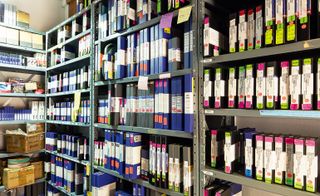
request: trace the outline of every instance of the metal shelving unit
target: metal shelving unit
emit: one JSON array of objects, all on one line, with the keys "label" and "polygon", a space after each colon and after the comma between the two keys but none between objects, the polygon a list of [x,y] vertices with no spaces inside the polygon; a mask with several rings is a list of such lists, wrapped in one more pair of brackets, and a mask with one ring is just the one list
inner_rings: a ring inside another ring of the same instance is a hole
[{"label": "metal shelving unit", "polygon": [[128,179],[119,174],[115,171],[107,169],[102,167],[96,166],[94,166],[94,169],[108,174],[127,181],[143,186],[152,190],[158,191],[158,192],[172,196],[183,196],[183,193],[171,191],[171,190],[160,188],[152,185],[148,182],[144,180],[140,179]]},{"label": "metal shelving unit", "polygon": [[[222,171],[207,166],[206,161],[206,130],[212,126],[216,128],[222,126],[223,123],[227,125],[234,125],[238,122],[234,119],[240,117],[263,118],[299,119],[320,119],[320,111],[313,111],[273,110],[262,110],[230,109],[204,109],[203,104],[203,74],[205,68],[224,67],[233,66],[249,62],[254,63],[261,61],[289,59],[295,58],[294,55],[298,58],[302,56],[315,54],[320,48],[320,38],[309,40],[258,49],[248,51],[225,54],[213,57],[203,57],[203,41],[200,41],[198,54],[199,62],[199,72],[201,75],[199,79],[199,147],[198,156],[200,160],[200,167],[199,171],[200,175],[199,189],[201,190],[205,187],[208,178],[216,178],[261,190],[282,195],[293,196],[308,195],[313,196],[320,195],[320,193],[311,193],[299,190],[283,185],[270,184],[250,178],[244,176],[237,173],[227,174]],[[199,40],[203,40],[203,23],[204,16],[213,12],[214,9],[216,13],[222,14],[220,20],[225,20],[229,22],[229,14],[240,10],[240,4],[245,3],[250,4],[249,1],[240,2],[228,1],[206,0],[201,0],[197,2],[199,7],[198,11],[199,19],[198,17]],[[203,195],[202,190],[200,195]]]},{"label": "metal shelving unit", "polygon": [[[92,53],[82,56],[80,56],[70,60],[47,68],[46,77],[46,90],[48,93],[48,86],[47,84],[50,74],[55,74],[80,68],[84,66],[88,65],[91,72],[92,68],[91,58],[93,57],[93,51]],[[75,127],[80,132],[88,135],[90,142],[91,132],[91,123],[85,123],[68,121],[46,120],[46,132],[48,129],[48,125],[59,125],[69,127]],[[48,48],[49,44],[49,39],[46,40],[47,50],[47,56],[50,56],[50,53],[54,50],[62,47],[67,44],[77,46],[79,39],[89,34],[92,40],[92,26],[85,31],[62,42]],[[53,93],[47,94],[48,102],[47,104],[55,99],[59,99],[63,97],[73,97],[75,92],[80,92],[82,96],[83,94],[90,95],[92,90],[91,90],[91,84],[88,89],[82,89],[74,91],[63,92]],[[65,25],[70,23],[80,17],[87,12],[89,17],[91,11],[92,5],[91,5],[49,30],[46,34],[48,37],[57,30]],[[89,153],[90,161],[80,161],[73,157],[63,154],[55,152],[47,151],[45,152],[68,160],[91,168],[92,158],[93,154]],[[75,196],[77,194],[67,192],[64,188],[56,186],[49,181],[48,184],[53,186],[61,192],[67,195]],[[91,17],[90,25],[94,24]],[[89,147],[90,149],[93,144],[89,143]]]}]

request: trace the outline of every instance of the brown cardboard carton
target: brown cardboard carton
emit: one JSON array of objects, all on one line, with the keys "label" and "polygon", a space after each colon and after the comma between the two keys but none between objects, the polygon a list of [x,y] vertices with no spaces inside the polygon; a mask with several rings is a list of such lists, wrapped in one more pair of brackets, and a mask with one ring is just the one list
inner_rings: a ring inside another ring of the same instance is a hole
[{"label": "brown cardboard carton", "polygon": [[44,177],[43,162],[44,161],[36,161],[38,162],[33,162],[30,164],[34,166],[34,175],[35,179],[39,179]]},{"label": "brown cardboard carton", "polygon": [[27,153],[28,153],[41,150],[44,149],[44,134],[42,133],[37,133],[33,134],[24,135],[16,134],[6,134],[6,144],[7,152]]},{"label": "brown cardboard carton", "polygon": [[34,166],[32,165],[29,166],[21,168],[16,168],[14,169],[10,168],[6,168],[4,169],[3,178],[3,185],[7,188],[5,189],[10,189],[18,187],[27,185],[32,184],[35,182],[34,175]]}]

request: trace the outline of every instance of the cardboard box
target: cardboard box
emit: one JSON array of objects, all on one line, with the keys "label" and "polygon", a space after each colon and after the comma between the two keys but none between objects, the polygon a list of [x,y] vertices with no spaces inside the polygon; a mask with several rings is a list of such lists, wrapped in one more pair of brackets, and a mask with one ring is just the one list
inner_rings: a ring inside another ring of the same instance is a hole
[{"label": "cardboard box", "polygon": [[10,189],[18,187],[27,185],[32,184],[35,182],[34,177],[34,170],[35,170],[33,165],[31,165],[26,167],[20,168],[14,168],[16,169],[9,168],[11,169],[7,168],[4,169],[3,178],[3,185],[7,188],[5,189]]},{"label": "cardboard box", "polygon": [[17,26],[28,28],[29,28],[30,21],[30,17],[29,13],[28,13],[18,10],[17,13]]},{"label": "cardboard box", "polygon": [[42,133],[36,133],[34,134],[23,135],[15,134],[6,134],[6,144],[7,152],[27,153],[28,153],[44,149],[44,134]]},{"label": "cardboard box", "polygon": [[20,35],[19,33],[20,39],[19,38],[20,43],[20,46],[27,47],[32,47],[32,33],[24,31],[20,31]]},{"label": "cardboard box", "polygon": [[44,176],[43,161],[36,161],[38,162],[33,162],[30,164],[34,166],[34,178],[37,179],[43,178]]},{"label": "cardboard box", "polygon": [[73,16],[76,12],[77,8],[77,4],[76,2],[78,1],[74,0],[67,0],[68,6],[68,17],[69,17]]},{"label": "cardboard box", "polygon": [[43,50],[44,46],[43,35],[33,33],[32,36],[32,48]]}]

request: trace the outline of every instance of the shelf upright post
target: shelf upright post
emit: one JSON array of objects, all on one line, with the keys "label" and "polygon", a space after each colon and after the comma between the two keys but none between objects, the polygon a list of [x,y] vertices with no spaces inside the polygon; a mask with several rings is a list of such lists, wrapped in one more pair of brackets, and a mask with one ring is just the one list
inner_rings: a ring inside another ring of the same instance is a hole
[{"label": "shelf upright post", "polygon": [[89,181],[90,187],[90,191],[92,191],[92,186],[91,184],[94,171],[93,167],[93,163],[94,157],[93,159],[94,151],[94,130],[95,112],[94,107],[95,109],[95,105],[94,98],[95,100],[94,92],[95,94],[94,79],[94,64],[95,60],[94,58],[95,56],[94,51],[95,27],[95,3],[93,3],[89,6],[91,6],[90,21],[91,19],[90,26],[90,42],[91,40],[90,47],[90,97],[90,116],[89,139],[89,150],[90,154],[89,159],[90,165],[89,163],[90,171],[90,183]]}]

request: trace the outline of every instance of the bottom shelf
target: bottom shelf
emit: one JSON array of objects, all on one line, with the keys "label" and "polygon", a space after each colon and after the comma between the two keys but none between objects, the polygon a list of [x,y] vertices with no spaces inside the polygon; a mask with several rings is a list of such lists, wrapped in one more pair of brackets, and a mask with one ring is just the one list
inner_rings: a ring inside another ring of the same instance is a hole
[{"label": "bottom shelf", "polygon": [[[36,184],[40,183],[45,182],[45,178],[43,178],[35,180],[36,181],[32,184]],[[4,188],[6,187],[2,185],[1,187],[0,185],[0,192],[3,192],[8,189]],[[30,184],[28,185],[33,185],[31,184]],[[27,185],[26,185],[24,186],[29,186]],[[24,187],[23,185],[22,187]],[[19,188],[18,186],[17,188]]]},{"label": "bottom shelf", "polygon": [[294,187],[285,186],[287,185],[270,184],[250,178],[243,176],[239,174],[228,174],[218,170],[207,167],[206,169],[202,170],[202,171],[205,175],[213,177],[219,179],[228,181],[234,183],[239,184],[250,187],[256,189],[262,190],[273,193],[289,196],[320,196],[320,193],[312,193],[292,188]]},{"label": "bottom shelf", "polygon": [[66,195],[71,196],[77,196],[74,192],[70,193],[68,191],[61,187],[57,186],[53,183],[50,181],[46,182],[58,190]]},{"label": "bottom shelf", "polygon": [[182,196],[185,194],[177,192],[176,192],[166,189],[160,188],[150,184],[150,183],[144,180],[140,179],[128,179],[120,175],[116,172],[99,166],[94,166],[94,169],[108,174],[124,180],[140,185],[158,192],[172,196]]}]

